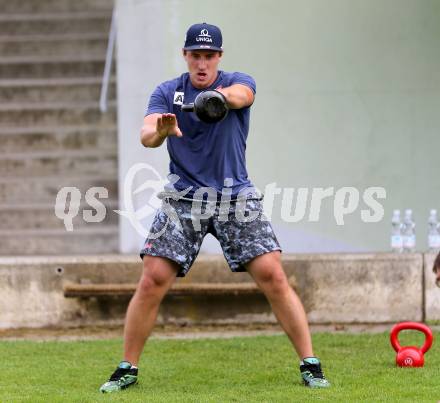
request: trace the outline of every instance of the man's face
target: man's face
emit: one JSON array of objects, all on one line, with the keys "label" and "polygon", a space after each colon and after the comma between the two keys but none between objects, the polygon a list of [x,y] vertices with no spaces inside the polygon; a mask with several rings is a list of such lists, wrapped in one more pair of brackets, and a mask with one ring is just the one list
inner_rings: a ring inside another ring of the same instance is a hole
[{"label": "man's face", "polygon": [[182,51],[187,64],[191,82],[195,88],[201,89],[209,87],[217,78],[218,66],[221,59],[221,52],[206,50],[195,50],[191,51]]}]

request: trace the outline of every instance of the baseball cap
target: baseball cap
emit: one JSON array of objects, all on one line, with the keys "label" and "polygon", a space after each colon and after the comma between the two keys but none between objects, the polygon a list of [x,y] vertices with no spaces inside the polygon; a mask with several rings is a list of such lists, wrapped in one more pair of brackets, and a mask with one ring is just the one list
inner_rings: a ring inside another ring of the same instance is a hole
[{"label": "baseball cap", "polygon": [[223,51],[222,46],[222,36],[220,28],[214,25],[209,24],[205,23],[195,24],[190,27],[187,32],[185,42],[183,49],[186,50],[206,50]]}]

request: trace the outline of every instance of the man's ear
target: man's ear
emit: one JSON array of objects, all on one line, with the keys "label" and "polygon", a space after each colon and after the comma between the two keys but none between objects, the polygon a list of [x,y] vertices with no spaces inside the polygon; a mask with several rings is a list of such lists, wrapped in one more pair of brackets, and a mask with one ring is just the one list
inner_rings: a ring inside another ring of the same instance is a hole
[{"label": "man's ear", "polygon": [[440,270],[440,253],[439,253],[436,258],[433,265],[433,272],[436,273]]}]

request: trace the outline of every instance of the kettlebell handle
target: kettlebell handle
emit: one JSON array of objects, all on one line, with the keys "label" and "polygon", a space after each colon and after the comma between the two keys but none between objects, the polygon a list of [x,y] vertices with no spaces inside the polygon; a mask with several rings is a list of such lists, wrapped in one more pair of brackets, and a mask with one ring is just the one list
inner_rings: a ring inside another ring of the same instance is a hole
[{"label": "kettlebell handle", "polygon": [[181,110],[185,112],[193,112],[194,110],[194,103],[190,103],[186,104],[182,104],[181,106]]},{"label": "kettlebell handle", "polygon": [[398,340],[398,333],[403,330],[417,330],[423,332],[425,335],[425,341],[423,345],[420,350],[423,354],[427,352],[431,346],[433,341],[433,335],[431,329],[426,325],[422,323],[414,322],[402,322],[397,324],[393,327],[391,331],[390,338],[391,344],[395,351],[399,352],[402,348]]}]

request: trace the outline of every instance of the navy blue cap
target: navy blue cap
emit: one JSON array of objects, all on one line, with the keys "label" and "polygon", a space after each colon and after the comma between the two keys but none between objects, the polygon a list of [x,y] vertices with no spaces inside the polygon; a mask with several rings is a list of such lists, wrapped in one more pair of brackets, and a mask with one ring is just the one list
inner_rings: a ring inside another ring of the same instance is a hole
[{"label": "navy blue cap", "polygon": [[205,23],[195,24],[190,27],[187,32],[184,46],[183,50],[206,50],[223,51],[222,46],[222,37],[221,30],[217,26]]}]

